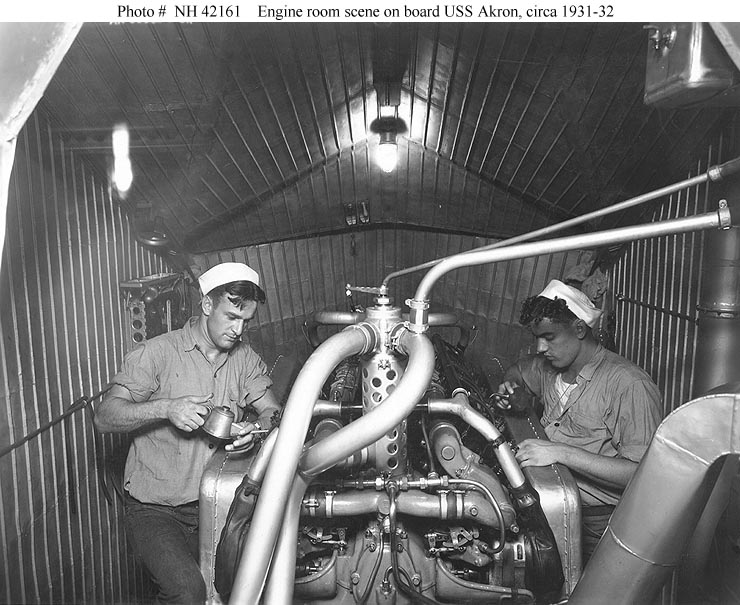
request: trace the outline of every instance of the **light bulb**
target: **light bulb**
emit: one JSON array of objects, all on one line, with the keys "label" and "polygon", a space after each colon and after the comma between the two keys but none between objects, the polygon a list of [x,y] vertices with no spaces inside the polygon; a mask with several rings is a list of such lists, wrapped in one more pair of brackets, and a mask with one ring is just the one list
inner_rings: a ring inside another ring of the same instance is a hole
[{"label": "light bulb", "polygon": [[381,140],[378,150],[377,161],[379,166],[383,172],[389,173],[393,171],[397,163],[397,145],[395,141],[395,135],[392,140]]}]

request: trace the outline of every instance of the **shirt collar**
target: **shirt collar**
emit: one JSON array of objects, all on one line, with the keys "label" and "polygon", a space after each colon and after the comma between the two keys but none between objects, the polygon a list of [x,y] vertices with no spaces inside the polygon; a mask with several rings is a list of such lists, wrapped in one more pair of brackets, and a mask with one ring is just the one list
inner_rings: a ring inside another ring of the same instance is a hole
[{"label": "shirt collar", "polygon": [[606,349],[599,343],[595,352],[591,358],[580,371],[578,375],[580,377],[587,381],[591,380],[598,367],[606,356]]},{"label": "shirt collar", "polygon": [[182,338],[182,342],[183,350],[187,352],[191,351],[199,347],[199,344],[196,338],[196,331],[198,328],[199,316],[193,316],[189,320],[183,327]]}]

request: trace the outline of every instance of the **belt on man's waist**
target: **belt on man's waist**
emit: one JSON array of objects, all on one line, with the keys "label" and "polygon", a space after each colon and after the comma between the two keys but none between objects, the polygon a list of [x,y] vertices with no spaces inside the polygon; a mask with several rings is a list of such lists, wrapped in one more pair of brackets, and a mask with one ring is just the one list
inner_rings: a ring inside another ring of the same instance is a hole
[{"label": "belt on man's waist", "polygon": [[130,494],[128,490],[124,490],[125,500],[126,498],[129,502],[133,502],[150,506],[163,506],[169,508],[175,508],[179,509],[188,508],[199,507],[199,500],[196,500],[178,505],[167,505],[143,502],[134,497]]},{"label": "belt on man's waist", "polygon": [[598,505],[594,506],[583,506],[581,510],[582,516],[587,517],[595,516],[610,515],[614,511],[615,507],[614,505]]}]

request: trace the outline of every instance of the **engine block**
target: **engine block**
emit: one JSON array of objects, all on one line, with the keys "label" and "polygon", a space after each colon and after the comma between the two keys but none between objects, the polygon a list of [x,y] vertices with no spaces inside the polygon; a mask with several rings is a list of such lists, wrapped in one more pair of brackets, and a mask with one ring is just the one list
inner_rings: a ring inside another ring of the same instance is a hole
[{"label": "engine block", "polygon": [[[530,437],[547,438],[532,411],[505,414],[491,404],[492,389],[475,365],[465,360],[462,349],[435,337],[436,368],[427,397],[405,421],[372,445],[318,476],[308,487],[301,504],[293,603],[371,604],[428,602],[449,603],[549,603],[568,596],[577,582],[581,567],[580,536],[580,511],[577,486],[568,470],[560,465],[525,469],[524,474],[539,500],[540,520],[523,509],[495,456],[496,443],[489,442],[455,415],[434,413],[433,402],[462,393],[472,409],[486,417],[514,450],[517,442]],[[338,430],[358,414],[367,414],[391,392],[404,373],[404,360],[383,350],[363,358],[355,357],[338,367],[326,385],[323,406],[318,404],[307,440],[319,440]],[[204,475],[201,486],[201,565],[212,605],[225,602],[214,586],[217,544],[236,490],[253,459],[248,453],[216,453]]]}]

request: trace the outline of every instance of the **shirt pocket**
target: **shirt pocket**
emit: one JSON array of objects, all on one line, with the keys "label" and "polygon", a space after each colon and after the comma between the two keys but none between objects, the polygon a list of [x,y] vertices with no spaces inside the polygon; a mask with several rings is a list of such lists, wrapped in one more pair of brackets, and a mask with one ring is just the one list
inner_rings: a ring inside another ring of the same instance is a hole
[{"label": "shirt pocket", "polygon": [[602,418],[593,416],[571,409],[565,415],[561,422],[561,432],[563,435],[582,442],[603,442],[610,439],[608,431]]}]

